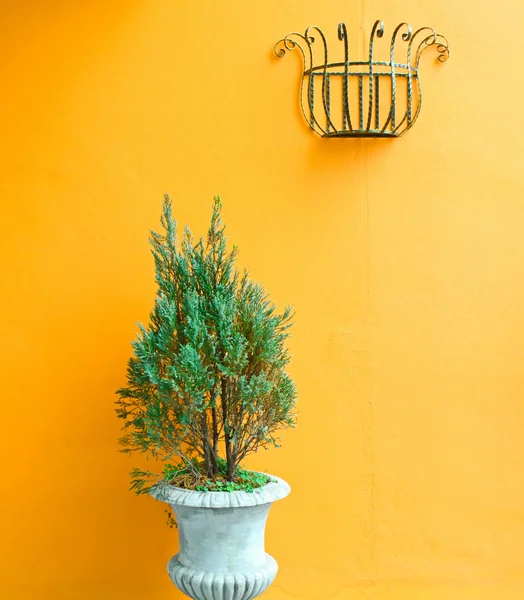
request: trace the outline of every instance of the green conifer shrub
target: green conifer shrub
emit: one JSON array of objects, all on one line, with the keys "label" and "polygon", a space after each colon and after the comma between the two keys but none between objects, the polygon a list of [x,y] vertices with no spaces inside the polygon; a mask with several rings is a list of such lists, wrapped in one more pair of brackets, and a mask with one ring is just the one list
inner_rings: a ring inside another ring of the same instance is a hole
[{"label": "green conifer shrub", "polygon": [[279,314],[261,285],[250,280],[247,271],[240,273],[235,265],[237,248],[228,251],[219,197],[215,197],[211,222],[206,239],[195,242],[187,226],[180,241],[177,237],[177,225],[172,215],[172,203],[166,194],[161,219],[163,233],[151,232],[150,238],[158,288],[148,327],[139,323],[139,333],[133,344],[134,353],[128,363],[126,387],[118,390],[117,416],[125,421],[120,442],[124,453],[138,452],[166,463],[161,473],[133,469],[131,487],[138,493],[145,493],[160,479],[176,482],[184,475],[191,475],[190,487],[207,490],[251,489],[267,482],[267,478],[241,469],[240,464],[246,457],[260,448],[278,444],[277,431],[295,425],[295,385],[285,371],[290,359],[285,343],[293,315],[290,306]]}]

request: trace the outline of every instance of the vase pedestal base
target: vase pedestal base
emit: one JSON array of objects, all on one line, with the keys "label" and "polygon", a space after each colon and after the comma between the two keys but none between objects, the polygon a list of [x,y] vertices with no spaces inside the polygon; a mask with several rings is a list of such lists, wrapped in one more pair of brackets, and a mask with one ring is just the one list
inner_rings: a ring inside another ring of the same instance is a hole
[{"label": "vase pedestal base", "polygon": [[266,553],[266,564],[261,568],[248,572],[214,572],[196,570],[182,565],[179,560],[178,555],[173,556],[168,565],[167,570],[172,581],[183,593],[195,600],[252,600],[264,592],[272,583],[277,573],[278,567],[276,562],[270,555]]}]

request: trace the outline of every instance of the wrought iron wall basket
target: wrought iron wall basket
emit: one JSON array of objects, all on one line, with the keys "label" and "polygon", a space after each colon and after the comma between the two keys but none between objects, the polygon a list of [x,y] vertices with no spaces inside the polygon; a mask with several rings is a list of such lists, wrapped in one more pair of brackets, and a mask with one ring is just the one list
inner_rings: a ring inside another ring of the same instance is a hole
[{"label": "wrought iron wall basket", "polygon": [[422,95],[419,73],[419,64],[422,53],[428,48],[435,48],[439,62],[445,62],[449,56],[449,46],[447,38],[429,27],[423,27],[413,32],[411,26],[404,22],[398,25],[392,35],[389,50],[389,60],[381,61],[374,59],[374,43],[376,38],[383,38],[385,29],[383,22],[379,20],[374,23],[370,38],[368,60],[350,60],[347,29],[344,23],[338,25],[338,37],[343,45],[343,62],[329,62],[327,38],[319,27],[311,26],[303,34],[295,32],[289,34],[275,45],[275,53],[279,57],[298,48],[302,55],[304,67],[300,91],[302,111],[307,122],[314,131],[324,137],[399,137],[412,127],[420,114]]}]

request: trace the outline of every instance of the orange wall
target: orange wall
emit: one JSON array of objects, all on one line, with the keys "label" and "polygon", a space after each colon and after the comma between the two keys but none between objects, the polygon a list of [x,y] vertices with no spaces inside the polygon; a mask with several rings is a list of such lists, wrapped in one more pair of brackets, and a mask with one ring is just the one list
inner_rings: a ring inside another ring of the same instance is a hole
[{"label": "orange wall", "polygon": [[[1,600],[160,600],[180,597],[165,573],[165,564],[176,548],[176,534],[167,528],[161,505],[127,492],[127,473],[134,461],[115,452],[119,424],[113,415],[114,390],[123,384],[136,319],[146,319],[154,294],[152,262],[146,240],[149,227],[157,227],[163,191],[173,193],[178,218],[200,234],[208,222],[213,194],[222,194],[230,236],[241,248],[241,259],[280,304],[293,301],[297,309],[292,371],[300,390],[300,427],[286,435],[283,449],[254,456],[249,465],[281,475],[293,485],[293,494],[273,509],[268,527],[268,550],[278,558],[282,569],[266,600],[516,600],[524,597],[524,341],[524,148],[521,118],[524,7],[516,0],[499,4],[464,1],[375,0],[183,2],[179,0],[17,1],[0,4],[0,155],[2,292],[0,299],[2,394],[1,432],[0,593]],[[368,32],[375,18],[384,18],[389,33],[400,20],[437,27],[452,41],[452,59],[442,66],[426,55],[423,65],[424,104],[419,122],[403,139],[392,141],[321,140],[306,128],[297,109],[298,57],[272,58],[272,44],[284,33],[318,23],[334,38],[339,20],[346,19],[350,33]]]}]

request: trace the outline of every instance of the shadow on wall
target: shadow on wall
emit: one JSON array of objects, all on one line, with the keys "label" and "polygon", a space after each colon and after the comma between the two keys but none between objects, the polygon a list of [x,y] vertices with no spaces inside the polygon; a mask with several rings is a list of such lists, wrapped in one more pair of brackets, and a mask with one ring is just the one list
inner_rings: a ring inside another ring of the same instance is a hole
[{"label": "shadow on wall", "polygon": [[[361,172],[364,160],[368,154],[384,154],[390,150],[396,140],[371,138],[364,139],[334,138],[323,138],[312,130],[301,107],[300,100],[301,85],[303,77],[303,61],[298,51],[287,51],[286,55],[280,57],[275,54],[275,49],[271,48],[268,52],[268,57],[276,68],[283,70],[280,76],[283,80],[289,78],[280,91],[279,104],[275,110],[287,111],[289,120],[293,122],[293,127],[298,127],[307,132],[307,157],[310,168],[328,175],[332,173],[338,173],[340,169]],[[291,67],[286,68],[286,62],[294,63]],[[304,139],[300,136],[298,140]]]}]

